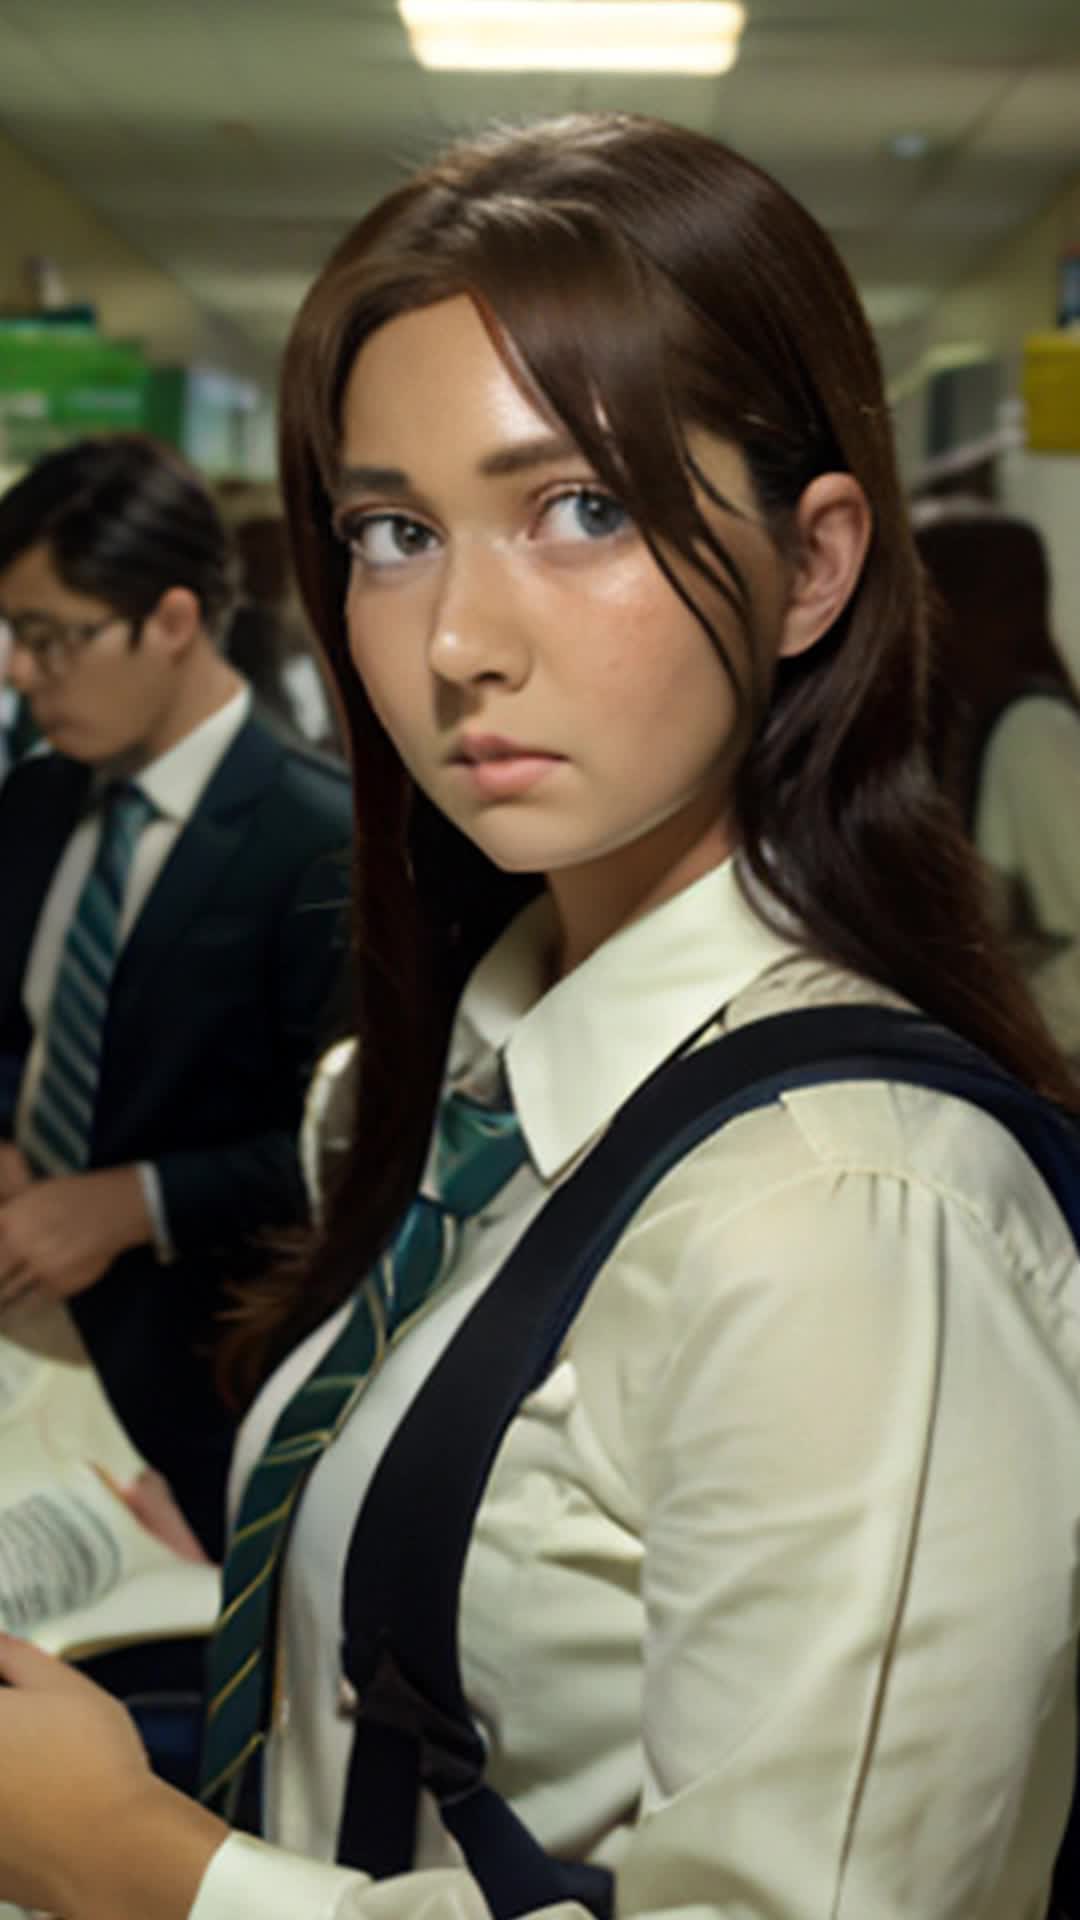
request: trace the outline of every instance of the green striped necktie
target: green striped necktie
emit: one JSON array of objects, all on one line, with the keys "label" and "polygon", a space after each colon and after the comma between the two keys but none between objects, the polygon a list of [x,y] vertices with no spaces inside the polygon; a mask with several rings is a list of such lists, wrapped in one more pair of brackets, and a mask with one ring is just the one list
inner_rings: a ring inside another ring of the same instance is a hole
[{"label": "green striped necktie", "polygon": [[204,1737],[201,1798],[229,1820],[235,1817],[247,1765],[266,1737],[272,1705],[274,1602],[278,1571],[290,1523],[307,1477],[345,1423],[396,1330],[415,1313],[452,1269],[461,1221],[485,1208],[525,1159],[525,1146],[514,1111],[483,1106],[466,1096],[452,1093],[442,1103],[436,1140],[434,1179],[438,1200],[419,1195],[406,1214],[396,1236],[359,1291],[348,1321],[318,1366],[278,1418],[266,1448],[248,1480],[225,1561],[222,1606],[209,1654],[207,1723]]},{"label": "green striped necktie", "polygon": [[132,860],[139,837],[158,809],[136,784],[111,783],[104,795],[102,828],[98,847],[63,941],[53,991],[46,1015],[41,1069],[19,1140],[36,1172],[43,1175],[65,1174],[86,1168],[90,1158],[103,1036],[111,984],[120,950],[123,909]]}]

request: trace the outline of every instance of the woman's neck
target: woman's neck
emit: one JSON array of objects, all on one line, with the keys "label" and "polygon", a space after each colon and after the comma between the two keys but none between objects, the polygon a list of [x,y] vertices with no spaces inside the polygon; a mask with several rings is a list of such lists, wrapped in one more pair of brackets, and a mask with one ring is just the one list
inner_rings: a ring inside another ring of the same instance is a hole
[{"label": "woman's neck", "polygon": [[554,870],[546,877],[555,910],[557,933],[552,962],[552,983],[571,972],[612,935],[646,915],[726,860],[735,849],[736,838],[733,821],[710,821],[703,831],[687,837],[682,820],[665,823],[637,842],[578,867]]}]

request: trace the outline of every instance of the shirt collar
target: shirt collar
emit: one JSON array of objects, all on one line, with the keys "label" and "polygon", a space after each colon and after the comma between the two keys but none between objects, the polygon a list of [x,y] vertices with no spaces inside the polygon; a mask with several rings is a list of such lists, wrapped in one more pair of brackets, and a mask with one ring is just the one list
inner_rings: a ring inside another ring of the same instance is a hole
[{"label": "shirt collar", "polygon": [[554,932],[553,912],[546,895],[516,919],[475,970],[462,999],[449,1056],[449,1080],[457,1085],[494,1053],[500,1054],[533,1163],[544,1179],[553,1180],[608,1125],[619,1108],[650,1074],[765,970],[800,949],[794,931],[787,937],[769,928],[744,896],[732,858],[608,940],[571,973],[545,992],[545,968]]},{"label": "shirt collar", "polygon": [[[183,823],[191,817],[209,781],[250,714],[252,702],[251,689],[246,685],[172,747],[142,768],[134,781],[153,803],[160,817]],[[98,793],[106,781],[104,777],[94,784]]]}]

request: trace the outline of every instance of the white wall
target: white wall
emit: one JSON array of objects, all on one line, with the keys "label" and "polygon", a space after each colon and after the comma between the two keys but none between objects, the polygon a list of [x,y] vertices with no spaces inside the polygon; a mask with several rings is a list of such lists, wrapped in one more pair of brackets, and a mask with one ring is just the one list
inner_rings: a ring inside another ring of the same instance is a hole
[{"label": "white wall", "polygon": [[1005,364],[1005,397],[1019,395],[1024,336],[1056,326],[1059,255],[1080,240],[1080,178],[1079,174],[1023,232],[1013,236],[986,260],[978,271],[959,283],[917,319],[900,328],[884,329],[880,334],[896,423],[902,470],[909,480],[915,477],[924,454],[925,399],[928,380],[935,368],[965,359],[1001,359]]},{"label": "white wall", "polygon": [[[933,367],[968,349],[1005,361],[1007,392],[1019,394],[1023,342],[1026,335],[1056,326],[1059,255],[1080,241],[1080,179],[1078,175],[1031,225],[996,252],[978,272],[956,286],[922,318],[921,343],[906,371],[894,373],[893,392],[904,471],[910,479],[918,469],[917,447],[926,382]],[[999,456],[998,473],[1002,504],[1034,522],[1047,542],[1054,587],[1053,633],[1080,683],[1080,455],[1032,454],[1018,447]]]},{"label": "white wall", "polygon": [[1056,326],[1058,258],[1064,249],[1080,242],[1080,178],[1079,174],[1023,232],[1014,236],[984,263],[980,271],[956,286],[930,313],[926,331],[926,346],[931,350],[972,342],[984,343],[988,354],[1018,354],[1024,334]]},{"label": "white wall", "polygon": [[152,359],[163,364],[202,363],[265,381],[269,370],[259,351],[231,326],[203,312],[176,280],[131,248],[116,232],[14,144],[0,134],[0,306],[26,304],[26,258],[44,255],[56,260],[71,299],[90,302],[98,309],[102,331],[111,337],[139,339]]}]

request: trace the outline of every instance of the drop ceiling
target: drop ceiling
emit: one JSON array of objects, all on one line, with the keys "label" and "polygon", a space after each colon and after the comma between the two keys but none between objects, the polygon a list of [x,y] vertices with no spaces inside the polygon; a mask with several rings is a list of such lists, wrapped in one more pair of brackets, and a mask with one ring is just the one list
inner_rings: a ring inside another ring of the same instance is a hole
[{"label": "drop ceiling", "polygon": [[[432,74],[414,64],[392,0],[0,0],[0,130],[95,209],[127,241],[178,279],[202,307],[241,332],[258,362],[270,366],[303,289],[339,234],[370,202],[454,131],[488,120],[573,108],[614,107],[652,112],[714,132],[774,171],[832,230],[881,329],[902,328],[1041,210],[1080,168],[1080,0],[751,0],[741,59],[720,79]],[[889,140],[911,130],[926,136],[927,152],[915,161],[894,157]]]}]

